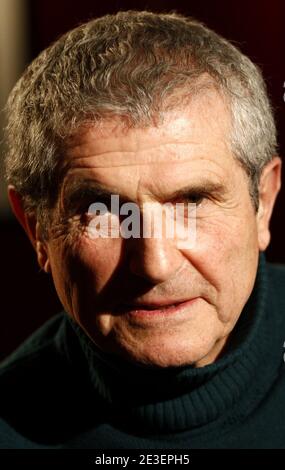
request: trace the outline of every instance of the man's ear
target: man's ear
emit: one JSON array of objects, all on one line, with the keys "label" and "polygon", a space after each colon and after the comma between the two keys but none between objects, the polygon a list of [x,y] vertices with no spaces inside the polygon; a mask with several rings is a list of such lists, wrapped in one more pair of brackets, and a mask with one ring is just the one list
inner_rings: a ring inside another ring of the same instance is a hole
[{"label": "man's ear", "polygon": [[282,163],[280,157],[274,157],[263,169],[261,174],[259,186],[259,208],[257,214],[257,219],[258,241],[260,251],[265,251],[269,244],[271,236],[269,226],[272,213],[276,198],[281,186],[281,169]]},{"label": "man's ear", "polygon": [[36,216],[35,212],[27,213],[29,212],[25,211],[22,198],[12,185],[8,185],[8,196],[10,204],[14,214],[28,236],[37,254],[38,263],[42,269],[46,272],[50,272],[50,264],[48,254],[47,246],[42,238],[41,233],[40,226]]}]

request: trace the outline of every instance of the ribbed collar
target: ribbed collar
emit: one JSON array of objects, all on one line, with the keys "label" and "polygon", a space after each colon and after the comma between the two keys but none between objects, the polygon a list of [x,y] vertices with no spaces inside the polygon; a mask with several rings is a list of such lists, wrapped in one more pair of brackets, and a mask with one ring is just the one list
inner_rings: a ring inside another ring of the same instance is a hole
[{"label": "ribbed collar", "polygon": [[103,353],[98,349],[77,324],[70,320],[88,363],[90,375],[93,385],[109,406],[114,408],[114,413],[120,413],[127,419],[135,420],[140,429],[156,432],[174,432],[188,430],[207,424],[215,420],[232,408],[237,403],[250,387],[254,376],[270,350],[268,324],[266,320],[266,307],[268,284],[266,263],[264,254],[260,253],[257,273],[254,288],[250,297],[244,308],[231,336],[227,353],[213,364],[200,368],[195,368],[191,366],[162,369],[152,369],[131,364]]}]

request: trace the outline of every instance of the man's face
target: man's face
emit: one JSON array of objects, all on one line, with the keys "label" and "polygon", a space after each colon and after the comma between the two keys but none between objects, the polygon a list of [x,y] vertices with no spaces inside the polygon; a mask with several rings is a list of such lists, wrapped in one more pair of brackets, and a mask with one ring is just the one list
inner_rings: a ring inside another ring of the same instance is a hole
[{"label": "man's face", "polygon": [[[229,117],[222,100],[214,91],[196,99],[186,108],[165,112],[163,124],[145,128],[125,129],[118,118],[111,119],[102,124],[81,131],[71,140],[66,153],[69,165],[61,190],[53,233],[47,244],[49,263],[56,288],[65,309],[101,349],[139,363],[165,367],[191,363],[200,366],[210,363],[219,355],[253,288],[257,268],[259,248],[256,215],[250,198],[248,180],[244,171],[233,157],[227,139],[229,132]],[[91,204],[101,199],[95,190],[98,186],[111,194],[119,195],[121,201],[132,201],[140,207],[146,202],[166,203],[185,202],[197,202],[196,215],[196,242],[193,247],[179,246],[174,238],[92,238],[87,228],[91,218],[86,213]],[[189,196],[174,196],[187,186]],[[180,304],[174,308],[162,308],[163,304]]]}]

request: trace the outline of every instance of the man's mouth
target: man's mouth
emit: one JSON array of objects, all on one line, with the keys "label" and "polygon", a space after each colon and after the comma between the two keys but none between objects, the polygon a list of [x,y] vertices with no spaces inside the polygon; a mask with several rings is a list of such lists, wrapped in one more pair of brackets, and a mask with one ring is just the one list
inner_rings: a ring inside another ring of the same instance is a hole
[{"label": "man's mouth", "polygon": [[157,303],[159,302],[151,303],[133,303],[127,304],[129,303],[124,304],[120,307],[120,311],[133,316],[139,316],[168,315],[174,315],[180,313],[184,309],[191,306],[199,298],[194,296],[194,298],[186,300],[170,303],[166,302]]}]

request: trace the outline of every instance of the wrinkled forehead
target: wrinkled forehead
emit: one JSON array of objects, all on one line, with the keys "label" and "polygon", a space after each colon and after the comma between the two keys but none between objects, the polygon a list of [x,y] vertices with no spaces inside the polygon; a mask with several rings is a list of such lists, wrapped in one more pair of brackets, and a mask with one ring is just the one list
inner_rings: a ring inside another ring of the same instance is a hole
[{"label": "wrinkled forehead", "polygon": [[191,101],[191,105],[164,111],[163,119],[145,127],[128,127],[121,116],[114,116],[101,122],[84,126],[69,139],[66,152],[69,163],[69,167],[64,184],[69,193],[78,185],[96,185],[102,191],[121,194],[128,198],[136,199],[141,194],[165,195],[190,185],[196,188],[222,187],[225,181],[229,181],[233,172],[233,165],[237,164],[232,155],[228,141],[229,129],[229,117],[226,105],[219,95],[211,92]]},{"label": "wrinkled forehead", "polygon": [[[171,160],[176,158],[181,159],[181,155],[175,156],[175,152],[171,152],[171,148],[182,149],[187,145],[200,146],[225,147],[229,148],[230,144],[229,140],[231,121],[227,104],[225,100],[216,90],[212,89],[193,97],[185,105],[164,110],[153,116],[152,121],[146,125],[131,126],[127,116],[112,116],[95,123],[91,122],[83,124],[66,142],[66,157],[69,162],[74,161],[75,166],[85,162],[82,160],[96,155],[96,160],[92,163],[97,167],[112,165],[133,165],[139,163],[164,162],[167,154],[167,159]],[[163,148],[168,149],[167,153],[159,151]]]}]

